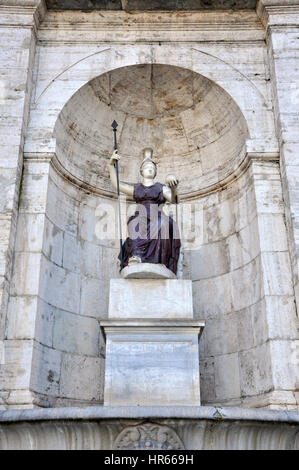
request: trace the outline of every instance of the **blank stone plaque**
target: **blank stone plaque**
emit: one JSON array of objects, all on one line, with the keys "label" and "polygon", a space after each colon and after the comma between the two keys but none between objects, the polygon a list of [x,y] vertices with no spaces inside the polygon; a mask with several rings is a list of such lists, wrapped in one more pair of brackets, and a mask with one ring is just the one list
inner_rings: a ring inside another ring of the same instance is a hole
[{"label": "blank stone plaque", "polygon": [[203,322],[191,320],[182,322],[174,321],[163,322],[155,321],[148,322],[126,321],[115,321],[111,320],[100,322],[106,333],[106,367],[104,405],[116,406],[141,405],[200,405],[199,371],[198,338],[203,327]]}]

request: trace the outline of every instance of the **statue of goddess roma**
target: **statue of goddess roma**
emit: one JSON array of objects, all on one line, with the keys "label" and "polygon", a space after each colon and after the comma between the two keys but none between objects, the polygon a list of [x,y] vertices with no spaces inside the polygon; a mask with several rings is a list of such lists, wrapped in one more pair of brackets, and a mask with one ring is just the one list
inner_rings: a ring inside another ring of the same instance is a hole
[{"label": "statue of goddess roma", "polygon": [[[172,203],[176,203],[176,193],[178,182],[177,178],[172,175],[167,176],[165,185],[154,181],[157,171],[156,165],[152,158],[153,151],[149,147],[143,150],[144,158],[141,165],[140,170],[143,179],[143,183],[130,184],[119,181],[119,191],[131,197],[132,197],[137,204],[137,209],[135,213],[128,221],[128,237],[123,245],[123,267],[136,263],[144,263],[163,264],[176,275],[181,243],[179,237],[178,227],[173,219],[165,214],[162,209],[163,205],[167,202]],[[117,181],[115,167],[116,162],[120,159],[116,149],[112,155],[109,162],[110,179],[115,189],[117,189]],[[118,258],[121,259],[121,253]]]}]

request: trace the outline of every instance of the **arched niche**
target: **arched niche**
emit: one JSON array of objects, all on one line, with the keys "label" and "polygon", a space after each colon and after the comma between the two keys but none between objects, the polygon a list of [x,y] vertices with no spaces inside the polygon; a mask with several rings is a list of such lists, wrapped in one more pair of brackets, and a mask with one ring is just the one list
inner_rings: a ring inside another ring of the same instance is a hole
[{"label": "arched niche", "polygon": [[212,187],[229,176],[241,162],[244,157],[245,142],[249,135],[246,121],[240,109],[227,92],[206,77],[187,69],[174,66],[154,64],[146,64],[119,68],[96,77],[77,91],[65,105],[58,116],[54,131],[56,142],[56,157],[63,171],[80,185],[85,184],[88,189],[106,195],[113,195],[108,173],[107,162],[113,147],[112,121],[116,119],[119,125],[118,130],[119,152],[122,156],[121,164],[121,178],[129,182],[134,182],[138,176],[138,170],[142,157],[142,149],[149,146],[153,148],[156,161],[158,165],[158,179],[163,181],[169,172],[177,174],[180,180],[180,197],[192,197],[198,192]]},{"label": "arched niche", "polygon": [[[239,353],[243,348],[251,358],[261,346],[251,342],[253,319],[264,320],[266,309],[261,295],[262,267],[256,198],[252,168],[243,167],[245,141],[249,135],[247,122],[235,100],[215,82],[189,69],[165,64],[136,64],[111,70],[94,78],[83,85],[61,106],[55,126],[56,154],[52,160],[47,189],[46,216],[43,245],[44,254],[39,295],[41,300],[42,329],[47,330],[46,319],[49,311],[54,313],[53,340],[48,344],[61,354],[63,367],[58,368],[57,384],[60,405],[79,399],[82,403],[101,403],[103,387],[100,383],[104,360],[99,354],[100,349],[98,320],[107,316],[110,279],[119,276],[117,261],[119,245],[117,240],[103,240],[97,237],[96,227],[99,208],[106,204],[116,207],[115,192],[109,182],[107,164],[113,145],[112,120],[118,120],[119,149],[121,156],[121,179],[130,182],[138,182],[142,148],[152,145],[158,165],[157,179],[162,182],[168,172],[176,173],[180,181],[179,191],[183,199],[199,200],[202,205],[203,238],[200,246],[184,254],[184,277],[193,280],[194,306],[196,317],[206,319],[206,327],[201,341],[202,377],[202,403],[239,403],[246,390],[241,390],[242,370]],[[276,162],[265,162],[265,169],[276,178],[278,169]],[[252,393],[259,393],[258,377],[252,387]],[[56,87],[67,85],[57,80]],[[236,170],[242,167],[236,179]]]}]

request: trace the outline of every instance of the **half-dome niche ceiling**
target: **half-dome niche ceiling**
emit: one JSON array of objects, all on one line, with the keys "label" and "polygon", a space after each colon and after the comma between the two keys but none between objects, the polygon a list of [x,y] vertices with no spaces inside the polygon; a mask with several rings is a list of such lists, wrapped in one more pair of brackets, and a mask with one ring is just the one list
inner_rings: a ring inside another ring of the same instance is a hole
[{"label": "half-dome niche ceiling", "polygon": [[153,147],[155,160],[158,164],[158,178],[162,183],[169,172],[176,174],[180,180],[180,195],[189,196],[217,182],[228,175],[236,164],[244,146],[248,133],[245,120],[238,106],[224,90],[208,79],[187,69],[165,65],[138,65],[117,69],[95,78],[76,92],[64,107],[59,116],[55,128],[57,158],[66,171],[74,178],[107,194],[115,193],[110,183],[107,165],[109,157],[113,149],[113,135],[111,124],[114,119],[119,123],[118,130],[119,153],[123,157],[120,163],[122,180],[136,183],[139,179],[139,167],[142,157],[142,148]]}]

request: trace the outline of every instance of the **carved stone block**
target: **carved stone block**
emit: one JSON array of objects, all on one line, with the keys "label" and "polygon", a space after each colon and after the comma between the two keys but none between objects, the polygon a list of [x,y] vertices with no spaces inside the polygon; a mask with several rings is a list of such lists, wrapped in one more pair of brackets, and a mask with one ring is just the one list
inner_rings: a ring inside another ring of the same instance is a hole
[{"label": "carved stone block", "polygon": [[178,436],[175,431],[167,426],[163,426],[152,423],[147,423],[139,425],[127,427],[121,431],[115,440],[114,449],[119,450],[151,450],[155,449],[159,450],[184,450],[184,446],[181,440]]},{"label": "carved stone block", "polygon": [[109,312],[108,317],[111,319],[127,319],[131,318],[148,319],[154,318],[163,319],[169,319],[174,318],[179,319],[193,319],[192,281],[188,280],[152,279],[113,279],[110,281]]},{"label": "carved stone block", "polygon": [[203,329],[204,323],[200,321],[139,321],[115,321],[111,320],[100,322],[106,333],[106,363],[104,405],[115,406],[145,405],[149,406],[160,405],[166,406],[177,405],[200,405],[199,364],[198,337]]}]

